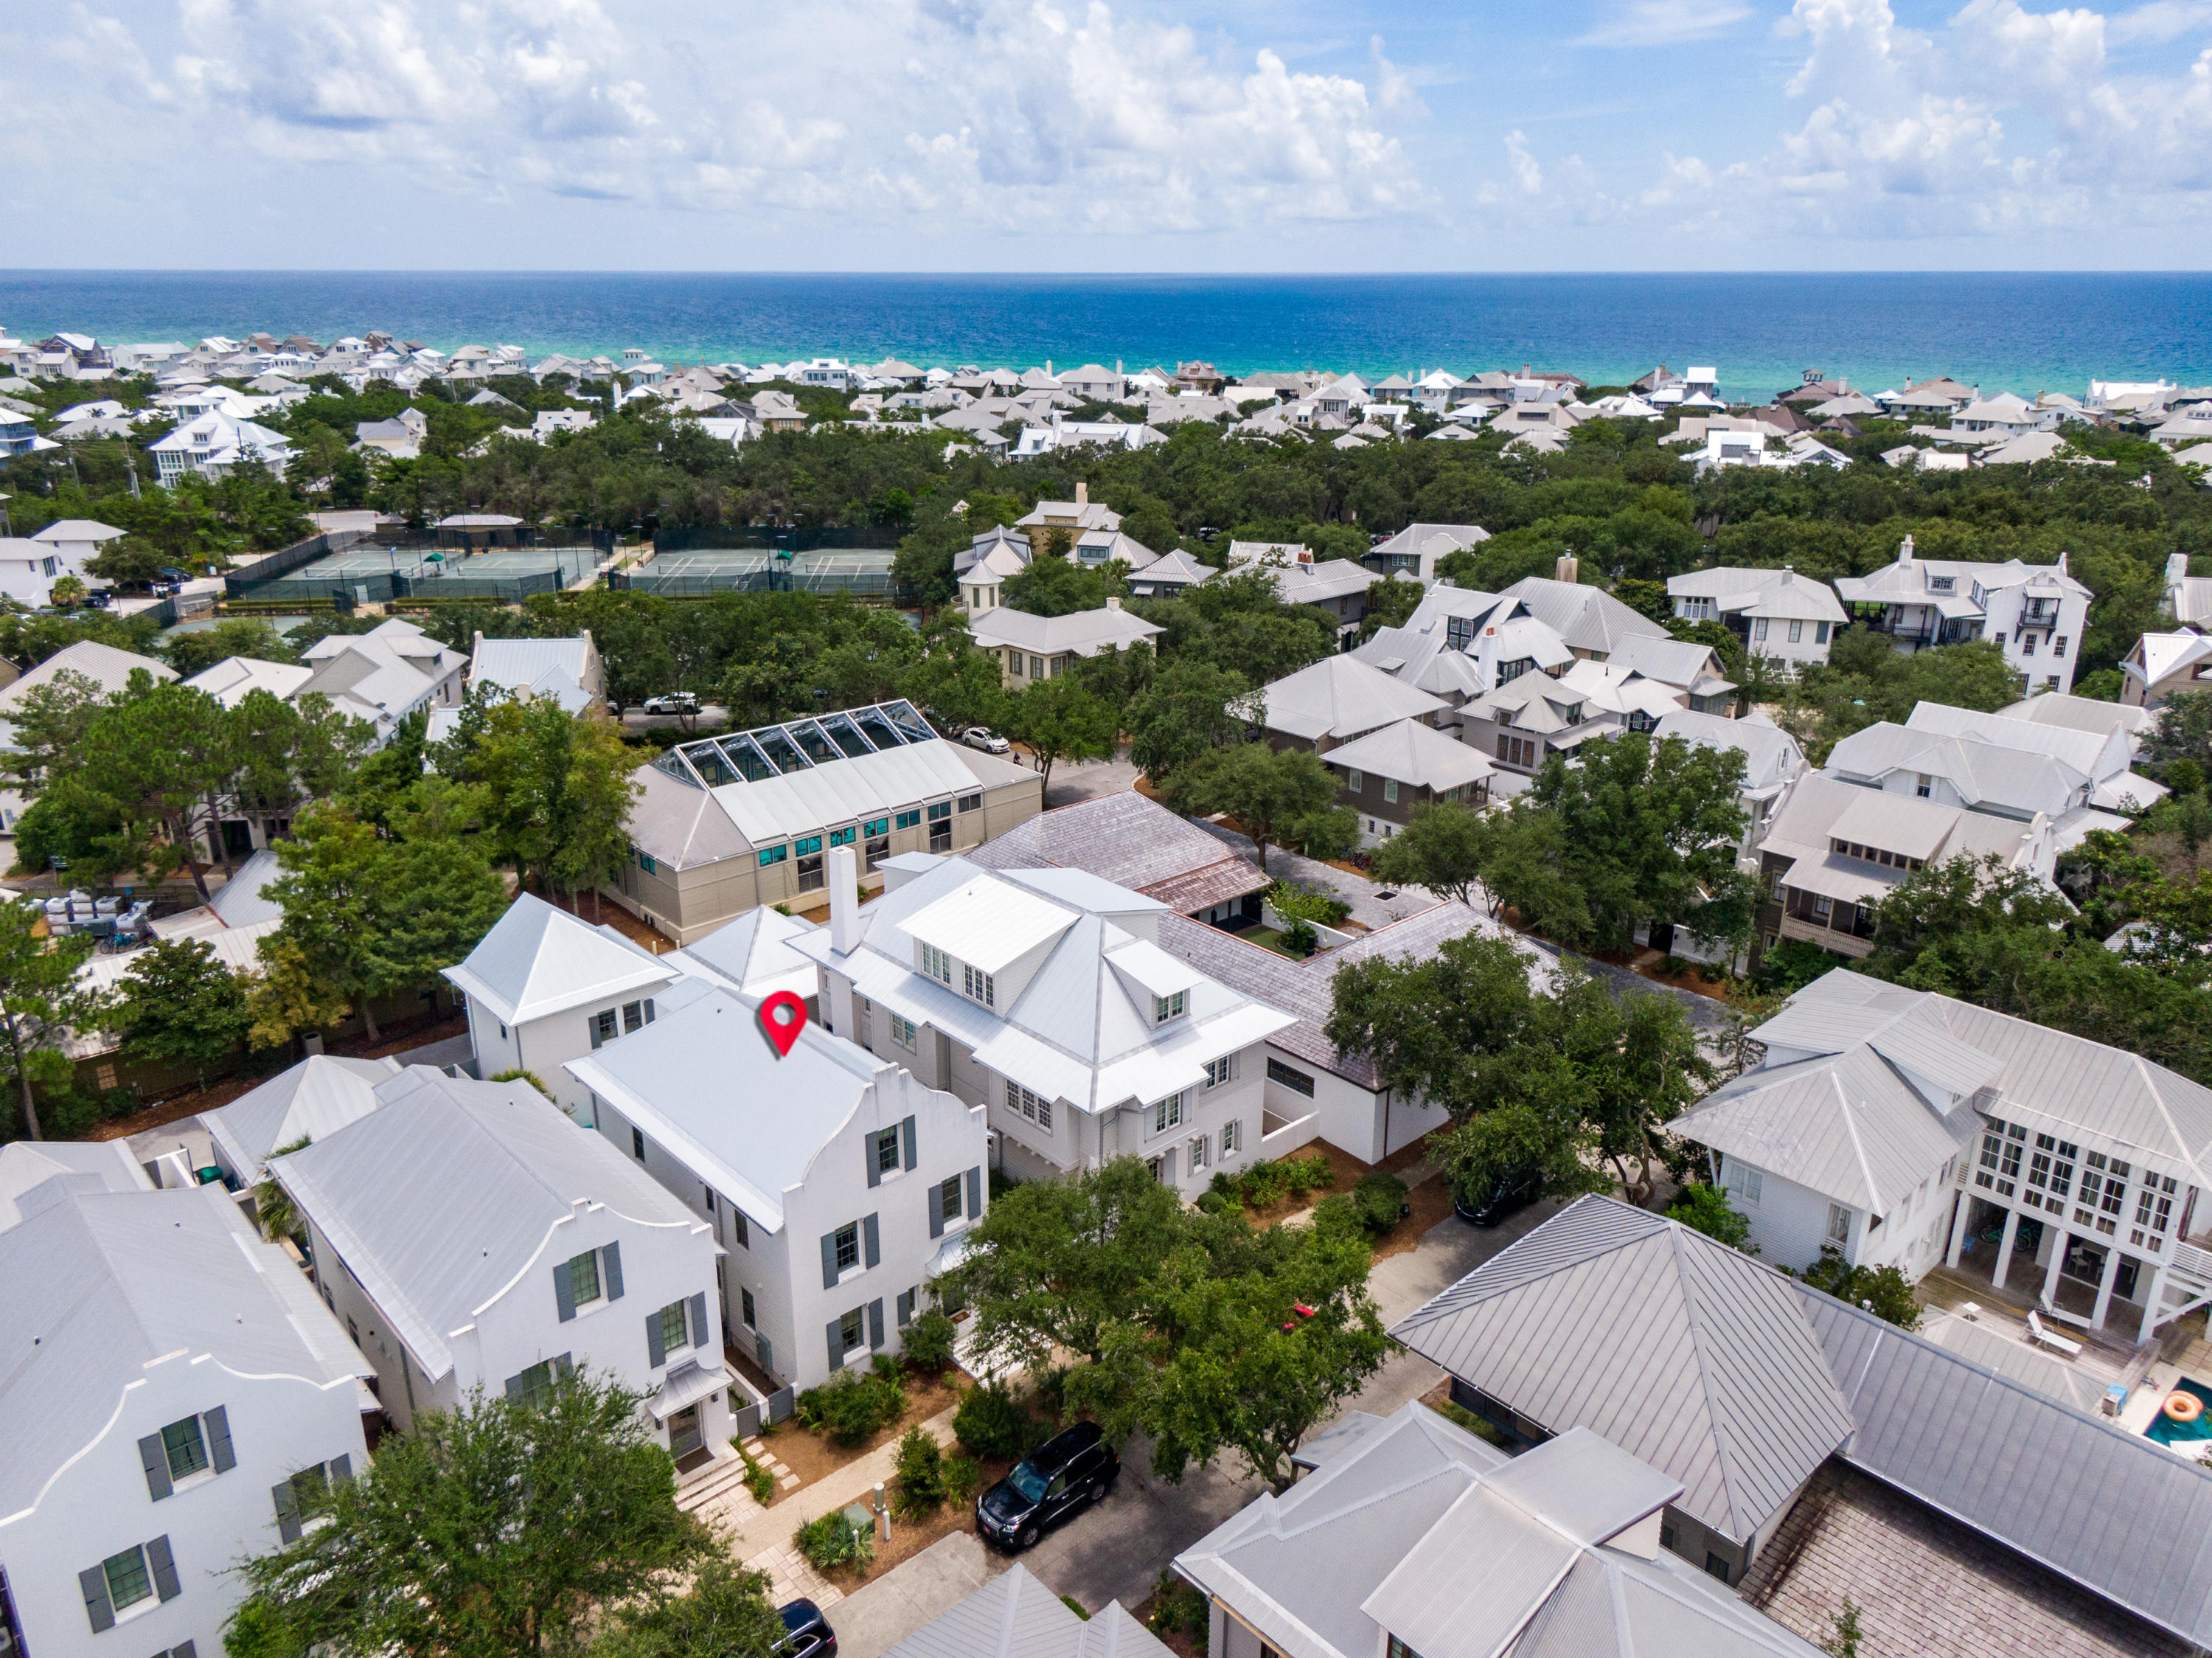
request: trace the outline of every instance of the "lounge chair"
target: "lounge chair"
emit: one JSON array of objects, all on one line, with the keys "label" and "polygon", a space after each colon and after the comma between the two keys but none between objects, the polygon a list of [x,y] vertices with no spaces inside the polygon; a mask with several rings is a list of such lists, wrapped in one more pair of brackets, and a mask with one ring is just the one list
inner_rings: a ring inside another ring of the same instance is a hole
[{"label": "lounge chair", "polygon": [[2083,1344],[2051,1331],[2044,1326],[2037,1312],[2030,1311],[2027,1316],[2027,1326],[2029,1338],[2032,1341],[2051,1348],[2070,1357],[2077,1355],[2082,1350]]}]

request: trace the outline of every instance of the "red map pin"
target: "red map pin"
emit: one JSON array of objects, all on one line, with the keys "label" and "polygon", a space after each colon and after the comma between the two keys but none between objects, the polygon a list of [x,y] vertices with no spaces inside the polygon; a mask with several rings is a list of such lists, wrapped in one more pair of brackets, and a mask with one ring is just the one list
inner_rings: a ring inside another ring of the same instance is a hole
[{"label": "red map pin", "polygon": [[758,1015],[762,1028],[780,1057],[787,1057],[807,1021],[807,1011],[804,1001],[792,991],[781,991],[766,997],[759,1006]]}]

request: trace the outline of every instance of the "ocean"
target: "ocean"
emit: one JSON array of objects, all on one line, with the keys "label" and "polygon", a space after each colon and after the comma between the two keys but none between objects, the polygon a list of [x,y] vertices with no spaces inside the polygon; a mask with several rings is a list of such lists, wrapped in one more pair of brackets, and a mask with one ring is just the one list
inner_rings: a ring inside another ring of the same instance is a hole
[{"label": "ocean", "polygon": [[1943,372],[1985,391],[2081,393],[2089,378],[2212,383],[2212,274],[1990,273],[1287,277],[1096,277],[540,273],[0,271],[0,328],[24,338],[69,329],[119,342],[301,332],[320,340],[378,329],[444,349],[474,342],[588,356],[638,345],[665,362],[775,361],[828,354],[861,363],[894,355],[921,366],[1125,363],[1128,370],[1203,357],[1226,373],[1315,368],[1381,375],[1443,368],[1460,374],[1527,365],[1574,372],[1594,384],[1625,382],[1662,361],[1676,370],[1711,364],[1731,396],[1761,400],[1814,369],[1874,392]]}]

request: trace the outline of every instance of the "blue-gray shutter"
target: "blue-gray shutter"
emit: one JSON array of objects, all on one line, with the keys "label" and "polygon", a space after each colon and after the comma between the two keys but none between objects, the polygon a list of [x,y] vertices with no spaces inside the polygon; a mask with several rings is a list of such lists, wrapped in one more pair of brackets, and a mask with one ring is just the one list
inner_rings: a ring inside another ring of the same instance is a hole
[{"label": "blue-gray shutter", "polygon": [[688,1331],[693,1347],[704,1349],[710,1346],[707,1296],[704,1291],[694,1295],[689,1302]]},{"label": "blue-gray shutter", "polygon": [[301,1534],[295,1490],[289,1479],[272,1487],[271,1493],[281,1539],[285,1545],[296,1541]]},{"label": "blue-gray shutter", "polygon": [[159,1600],[166,1602],[177,1597],[181,1591],[168,1537],[165,1534],[149,1540],[143,1545]]},{"label": "blue-gray shutter", "polygon": [[981,1217],[983,1206],[983,1180],[981,1166],[973,1166],[966,1173],[967,1219],[972,1222]]},{"label": "blue-gray shutter", "polygon": [[594,1014],[587,1016],[587,1025],[591,1048],[595,1051],[601,1047],[603,1041],[599,1015]]},{"label": "blue-gray shutter", "polygon": [[877,1188],[880,1183],[879,1132],[872,1131],[863,1136],[864,1150],[866,1157],[866,1179],[868,1188]]},{"label": "blue-gray shutter", "polygon": [[901,1127],[903,1155],[903,1169],[910,1173],[917,1167],[917,1119],[914,1115],[908,1115],[903,1119]]},{"label": "blue-gray shutter", "polygon": [[927,1199],[929,1236],[933,1239],[941,1237],[944,1230],[943,1193],[941,1184],[933,1183],[928,1187]]},{"label": "blue-gray shutter", "polygon": [[173,1495],[173,1488],[165,1448],[159,1433],[141,1438],[137,1442],[150,1500],[162,1500]]},{"label": "blue-gray shutter", "polygon": [[80,1586],[85,1602],[91,1629],[95,1633],[103,1632],[113,1627],[115,1621],[103,1568],[96,1566],[79,1572]]},{"label": "blue-gray shutter", "polygon": [[329,1482],[332,1487],[349,1483],[351,1478],[349,1454],[343,1454],[331,1460],[327,1466],[327,1472]]},{"label": "blue-gray shutter", "polygon": [[898,1326],[903,1330],[911,1321],[916,1291],[910,1289],[899,1293],[896,1303],[896,1319]]},{"label": "blue-gray shutter", "polygon": [[564,1261],[553,1267],[558,1319],[563,1322],[573,1320],[576,1314],[573,1277],[568,1262]]},{"label": "blue-gray shutter", "polygon": [[618,1240],[606,1246],[603,1252],[602,1271],[604,1292],[608,1301],[623,1298],[624,1291]]},{"label": "blue-gray shutter", "polygon": [[880,1263],[878,1216],[872,1211],[863,1221],[864,1265],[872,1269]]},{"label": "blue-gray shutter", "polygon": [[655,1021],[655,1006],[653,998],[645,998],[643,1009],[645,1023],[649,1024]]},{"label": "blue-gray shutter", "polygon": [[885,1338],[883,1301],[878,1297],[869,1303],[867,1312],[870,1345],[872,1349],[879,1349],[884,1346]]},{"label": "blue-gray shutter", "polygon": [[839,1278],[836,1259],[836,1235],[835,1231],[823,1234],[821,1243],[823,1289],[835,1289]]},{"label": "blue-gray shutter", "polygon": [[843,1367],[843,1348],[842,1339],[841,1320],[833,1318],[827,1322],[827,1343],[830,1368],[833,1372]]},{"label": "blue-gray shutter", "polygon": [[665,1362],[665,1351],[660,1314],[656,1312],[646,1315],[646,1320],[649,1368],[658,1368]]},{"label": "blue-gray shutter", "polygon": [[218,1405],[203,1416],[203,1423],[210,1454],[212,1467],[217,1474],[232,1470],[237,1464],[227,1419],[227,1407]]}]

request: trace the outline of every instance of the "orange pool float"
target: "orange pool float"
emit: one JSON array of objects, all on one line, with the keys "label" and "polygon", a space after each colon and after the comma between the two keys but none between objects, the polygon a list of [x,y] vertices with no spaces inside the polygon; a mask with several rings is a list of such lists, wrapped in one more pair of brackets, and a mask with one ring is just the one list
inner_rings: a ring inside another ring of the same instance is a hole
[{"label": "orange pool float", "polygon": [[2203,1400],[2195,1394],[2185,1391],[2176,1390],[2163,1403],[2163,1412],[2168,1419],[2179,1423],[2193,1423],[2202,1416],[2204,1408]]}]

